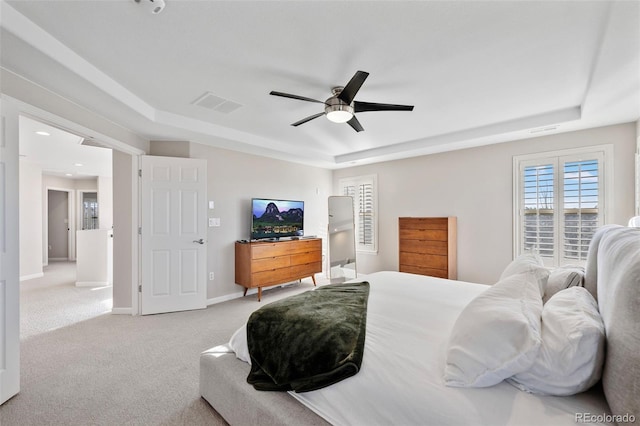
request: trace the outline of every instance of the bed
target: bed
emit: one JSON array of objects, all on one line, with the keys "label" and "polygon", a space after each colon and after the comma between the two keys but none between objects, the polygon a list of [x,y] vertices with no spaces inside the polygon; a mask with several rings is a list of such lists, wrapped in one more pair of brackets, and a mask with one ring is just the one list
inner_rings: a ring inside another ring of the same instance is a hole
[{"label": "bed", "polygon": [[640,413],[640,230],[618,226],[605,226],[596,233],[589,251],[584,286],[596,298],[606,333],[606,355],[601,381],[587,391],[570,396],[542,396],[522,391],[506,381],[487,387],[453,387],[445,385],[443,377],[451,335],[459,316],[472,301],[492,286],[388,271],[366,275],[370,285],[364,356],[359,374],[328,387],[310,392],[263,392],[255,390],[246,381],[250,368],[236,346],[222,345],[203,352],[200,358],[200,389],[202,397],[231,424],[379,425],[466,424],[507,425],[571,424],[584,423],[606,424],[634,421]]}]

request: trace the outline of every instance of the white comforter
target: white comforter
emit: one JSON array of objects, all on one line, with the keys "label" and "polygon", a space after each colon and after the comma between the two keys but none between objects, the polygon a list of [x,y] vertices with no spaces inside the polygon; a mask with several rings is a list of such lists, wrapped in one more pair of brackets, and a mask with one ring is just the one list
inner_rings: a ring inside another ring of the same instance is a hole
[{"label": "white comforter", "polygon": [[[608,413],[607,405],[599,392],[589,392],[571,397],[541,397],[525,393],[504,382],[490,388],[468,389],[446,387],[442,379],[448,337],[458,315],[465,305],[485,289],[483,285],[394,272],[379,272],[365,276],[371,285],[368,307],[365,349],[361,370],[357,375],[326,388],[300,394],[291,392],[292,396],[331,423],[337,425],[545,425],[576,425],[576,416],[585,413],[596,416]],[[246,347],[236,339],[232,346],[240,358],[246,357]]]}]

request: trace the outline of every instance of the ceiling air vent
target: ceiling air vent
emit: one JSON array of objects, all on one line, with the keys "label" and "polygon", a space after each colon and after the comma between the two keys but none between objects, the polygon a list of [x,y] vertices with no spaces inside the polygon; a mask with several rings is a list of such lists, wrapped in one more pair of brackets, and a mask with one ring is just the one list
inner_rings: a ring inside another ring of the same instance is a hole
[{"label": "ceiling air vent", "polygon": [[192,102],[192,104],[215,111],[225,114],[228,114],[236,110],[242,106],[242,105],[215,95],[210,92],[207,92]]},{"label": "ceiling air vent", "polygon": [[546,132],[550,131],[555,130],[558,128],[558,125],[551,125],[553,126],[548,126],[540,128],[533,129],[529,130],[529,133],[533,134],[537,133]]}]

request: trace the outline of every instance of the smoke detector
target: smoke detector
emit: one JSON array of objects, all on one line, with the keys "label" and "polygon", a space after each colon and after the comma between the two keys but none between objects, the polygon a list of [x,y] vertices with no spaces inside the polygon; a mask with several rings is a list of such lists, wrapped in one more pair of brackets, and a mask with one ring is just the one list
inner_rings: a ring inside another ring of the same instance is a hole
[{"label": "smoke detector", "polygon": [[141,4],[153,14],[158,14],[164,10],[165,6],[165,1],[163,0],[133,0],[137,3]]}]

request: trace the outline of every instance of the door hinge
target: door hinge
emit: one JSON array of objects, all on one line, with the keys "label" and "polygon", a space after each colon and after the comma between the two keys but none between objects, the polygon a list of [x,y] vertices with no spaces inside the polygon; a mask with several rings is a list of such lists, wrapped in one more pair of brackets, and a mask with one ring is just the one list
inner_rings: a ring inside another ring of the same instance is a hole
[{"label": "door hinge", "polygon": [[138,172],[138,176],[141,177],[142,177],[142,169],[139,169]]},{"label": "door hinge", "polygon": [[142,233],[142,229],[140,226],[138,229],[138,234],[141,235]]},{"label": "door hinge", "polygon": [[142,285],[139,285],[138,288],[138,292],[141,293],[142,291]]}]

